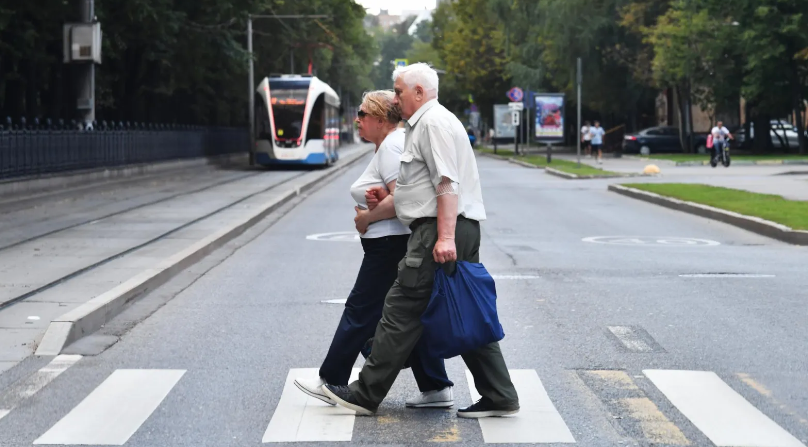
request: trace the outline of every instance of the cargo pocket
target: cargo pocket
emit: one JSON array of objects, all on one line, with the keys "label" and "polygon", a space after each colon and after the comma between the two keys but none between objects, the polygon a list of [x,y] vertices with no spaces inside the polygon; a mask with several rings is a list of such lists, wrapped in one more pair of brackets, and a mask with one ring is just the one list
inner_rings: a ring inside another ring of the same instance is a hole
[{"label": "cargo pocket", "polygon": [[403,259],[403,263],[399,273],[399,282],[401,286],[413,289],[418,286],[420,268],[423,261],[422,257],[408,256]]}]

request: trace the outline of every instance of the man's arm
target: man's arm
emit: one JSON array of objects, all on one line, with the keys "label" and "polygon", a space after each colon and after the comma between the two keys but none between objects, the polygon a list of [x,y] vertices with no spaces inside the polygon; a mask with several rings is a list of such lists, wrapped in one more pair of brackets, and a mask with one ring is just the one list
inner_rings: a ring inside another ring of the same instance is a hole
[{"label": "man's arm", "polygon": [[394,193],[396,185],[396,180],[394,180],[387,184],[388,191],[390,191],[368,214],[369,223],[392,218],[396,216],[396,213],[394,203]]},{"label": "man's arm", "polygon": [[456,261],[457,257],[455,239],[455,232],[457,217],[458,201],[458,197],[455,190],[455,186],[450,179],[446,177],[442,177],[442,181],[437,188],[437,217],[438,239],[433,251],[434,260],[438,263],[443,263]]}]

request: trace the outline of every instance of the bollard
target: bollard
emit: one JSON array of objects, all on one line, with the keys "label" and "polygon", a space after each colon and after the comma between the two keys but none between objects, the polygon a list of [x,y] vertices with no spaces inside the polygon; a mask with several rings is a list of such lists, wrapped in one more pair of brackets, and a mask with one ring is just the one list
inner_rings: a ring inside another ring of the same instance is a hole
[{"label": "bollard", "polygon": [[547,164],[549,165],[552,161],[552,153],[551,155],[552,149],[552,145],[548,143],[547,146],[547,152],[546,156]]}]

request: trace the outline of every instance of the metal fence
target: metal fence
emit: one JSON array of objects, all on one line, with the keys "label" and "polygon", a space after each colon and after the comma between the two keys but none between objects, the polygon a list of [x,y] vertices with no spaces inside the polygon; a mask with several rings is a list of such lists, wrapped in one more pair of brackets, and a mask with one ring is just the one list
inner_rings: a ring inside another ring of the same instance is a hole
[{"label": "metal fence", "polygon": [[111,167],[144,163],[247,152],[249,144],[249,134],[247,129],[235,128],[216,128],[193,126],[129,123],[94,123],[89,129],[81,129],[74,123],[66,124],[34,121],[31,125],[21,119],[17,124],[7,119],[4,125],[0,126],[0,179],[95,168]]}]

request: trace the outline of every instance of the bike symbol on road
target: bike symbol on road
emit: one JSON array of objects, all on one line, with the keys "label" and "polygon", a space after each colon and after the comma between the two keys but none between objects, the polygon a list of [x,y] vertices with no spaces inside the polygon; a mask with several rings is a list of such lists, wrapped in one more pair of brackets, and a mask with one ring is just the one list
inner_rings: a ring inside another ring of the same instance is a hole
[{"label": "bike symbol on road", "polygon": [[355,231],[351,232],[342,232],[324,233],[308,235],[306,237],[307,240],[324,241],[349,242],[356,242],[360,240],[360,235]]},{"label": "bike symbol on road", "polygon": [[707,246],[716,246],[721,244],[716,241],[701,239],[681,237],[658,237],[636,236],[595,236],[582,239],[584,242],[615,245],[656,246],[673,246],[684,247]]}]

